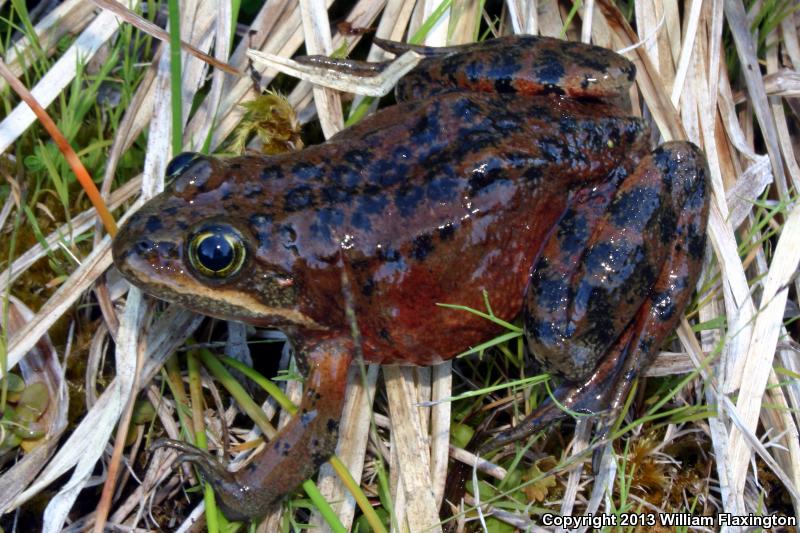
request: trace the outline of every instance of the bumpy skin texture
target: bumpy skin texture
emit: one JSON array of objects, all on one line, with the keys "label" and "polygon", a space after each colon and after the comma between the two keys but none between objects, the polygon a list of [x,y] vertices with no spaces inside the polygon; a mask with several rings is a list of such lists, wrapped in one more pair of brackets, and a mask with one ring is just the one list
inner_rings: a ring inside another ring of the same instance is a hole
[{"label": "bumpy skin texture", "polygon": [[[510,321],[522,311],[529,345],[544,367],[567,378],[555,396],[573,409],[596,412],[624,396],[628,383],[675,325],[696,282],[703,251],[708,202],[705,158],[690,143],[669,143],[648,154],[647,131],[642,122],[602,99],[626,90],[634,76],[633,65],[606,49],[522,35],[464,47],[419,50],[428,56],[398,87],[399,104],[378,112],[320,145],[276,157],[243,156],[225,160],[185,153],[169,164],[170,186],[128,221],[114,243],[115,264],[128,279],[152,294],[214,316],[284,329],[310,368],[309,386],[298,416],[247,469],[230,474],[211,457],[184,444],[164,443],[182,450],[213,483],[230,517],[262,516],[333,452],[348,367],[353,351],[341,280],[348,278],[365,357],[369,362],[426,365],[447,359],[497,333],[492,323],[465,312],[439,307],[440,302],[483,308],[482,290],[488,291],[494,314]],[[241,239],[245,253],[241,269],[230,277],[208,278],[187,257],[191,240],[210,227],[227,227]],[[547,402],[522,425],[527,431],[562,414]],[[497,437],[500,444],[524,436],[521,430]]]}]

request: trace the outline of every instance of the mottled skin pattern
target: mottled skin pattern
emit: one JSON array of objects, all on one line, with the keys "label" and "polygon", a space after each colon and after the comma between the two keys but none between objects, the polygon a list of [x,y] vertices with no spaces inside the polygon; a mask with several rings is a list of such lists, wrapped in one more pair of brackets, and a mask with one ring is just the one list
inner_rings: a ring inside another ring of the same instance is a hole
[{"label": "mottled skin pattern", "polygon": [[[426,365],[445,360],[499,332],[490,322],[465,312],[439,307],[440,302],[483,308],[482,290],[488,291],[494,313],[510,321],[522,311],[529,345],[544,367],[569,379],[556,393],[562,402],[579,410],[600,411],[625,393],[626,385],[675,325],[696,282],[703,251],[707,203],[705,158],[689,143],[669,143],[648,154],[648,133],[641,121],[598,97],[611,97],[628,87],[634,75],[633,65],[610,51],[575,43],[523,36],[446,49],[419,49],[429,56],[398,85],[399,105],[382,110],[320,145],[276,157],[248,156],[224,159],[182,153],[167,168],[172,181],[167,190],[142,208],[122,229],[114,244],[114,263],[129,280],[150,293],[210,315],[284,329],[309,368],[306,393],[298,415],[245,470],[230,474],[209,455],[171,440],[162,444],[183,450],[183,459],[194,461],[214,486],[229,517],[261,516],[328,458],[335,445],[347,369],[354,351],[344,307],[343,272],[349,281],[365,359],[371,362]],[[188,256],[189,245],[209,228],[225,227],[242,242],[245,258],[239,270],[223,277],[205,276]],[[546,403],[525,425],[528,430],[562,413]],[[498,437],[498,444],[523,436],[519,431]]]}]

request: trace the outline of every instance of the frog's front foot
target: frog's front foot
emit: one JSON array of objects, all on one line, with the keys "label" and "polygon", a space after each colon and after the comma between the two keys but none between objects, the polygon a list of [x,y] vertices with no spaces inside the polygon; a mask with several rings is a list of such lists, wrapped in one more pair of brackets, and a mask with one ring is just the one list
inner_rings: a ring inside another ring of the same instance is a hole
[{"label": "frog's front foot", "polygon": [[151,451],[161,448],[170,448],[180,452],[175,463],[191,462],[200,472],[204,479],[210,483],[220,498],[219,504],[228,518],[235,520],[245,520],[247,516],[237,514],[236,507],[232,507],[228,504],[242,501],[250,488],[242,485],[236,480],[236,476],[225,468],[223,464],[218,461],[216,457],[206,451],[181,441],[170,439],[159,439],[151,445]]},{"label": "frog's front foot", "polygon": [[353,345],[349,339],[333,338],[319,343],[303,354],[310,371],[306,380],[304,396],[298,411],[286,427],[282,429],[250,463],[237,472],[229,472],[212,454],[185,443],[168,439],[158,440],[153,447],[168,447],[180,451],[178,462],[191,462],[214,488],[220,507],[229,519],[244,520],[265,515],[279,504],[282,498],[305,480],[313,476],[321,464],[333,454],[338,438],[338,428]]},{"label": "frog's front foot", "polygon": [[[521,424],[483,446],[483,452],[523,438],[547,424],[568,414],[560,406],[583,414],[616,413],[626,398],[633,380],[650,361],[667,335],[674,331],[697,283],[705,250],[705,230],[709,207],[708,172],[705,157],[697,147],[687,142],[670,142],[659,147],[641,161],[631,173],[622,173],[621,184],[608,182],[617,189],[609,204],[603,207],[591,198],[582,209],[572,209],[561,221],[532,271],[525,312],[525,329],[530,349],[546,368],[564,376],[567,380]],[[594,228],[591,232],[575,232],[575,227]]]}]

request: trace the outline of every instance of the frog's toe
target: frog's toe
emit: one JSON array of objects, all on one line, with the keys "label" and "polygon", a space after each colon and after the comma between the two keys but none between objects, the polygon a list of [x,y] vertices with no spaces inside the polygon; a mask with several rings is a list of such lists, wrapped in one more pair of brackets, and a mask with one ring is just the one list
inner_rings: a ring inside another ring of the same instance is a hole
[{"label": "frog's toe", "polygon": [[151,451],[160,448],[170,448],[180,452],[176,460],[176,465],[188,462],[197,468],[205,480],[211,484],[219,498],[218,504],[229,519],[243,521],[250,516],[237,511],[244,495],[249,491],[248,487],[239,483],[231,472],[214,456],[205,450],[200,449],[187,443],[171,439],[158,439],[151,447]]}]

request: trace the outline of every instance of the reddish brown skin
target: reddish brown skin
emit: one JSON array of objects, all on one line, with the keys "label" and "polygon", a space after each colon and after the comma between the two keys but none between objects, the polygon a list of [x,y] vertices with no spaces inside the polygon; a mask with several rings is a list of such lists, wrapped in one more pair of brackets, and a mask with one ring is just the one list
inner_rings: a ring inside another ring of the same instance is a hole
[{"label": "reddish brown skin", "polygon": [[[167,169],[172,184],[128,221],[114,243],[114,261],[126,278],[152,294],[210,315],[283,329],[311,370],[301,413],[247,469],[231,474],[207,454],[171,441],[162,444],[181,449],[213,483],[229,517],[242,518],[263,515],[333,452],[348,366],[354,353],[341,280],[348,279],[364,357],[369,362],[426,365],[445,360],[498,333],[497,326],[472,314],[435,305],[448,302],[483,309],[483,290],[488,291],[494,313],[509,321],[522,312],[529,346],[544,368],[568,378],[556,397],[577,410],[596,412],[623,397],[628,383],[675,325],[696,283],[703,252],[708,203],[705,158],[690,143],[668,143],[649,155],[644,123],[599,97],[614,97],[630,85],[635,72],[631,63],[606,49],[523,35],[464,47],[419,50],[429,57],[398,84],[398,105],[380,111],[318,146],[275,157],[244,156],[225,160],[183,153]],[[247,254],[239,272],[217,280],[203,276],[187,257],[188,241],[211,222],[235,229]],[[529,430],[561,414],[547,403],[523,425]],[[500,444],[525,436],[519,431],[498,437]]]}]

